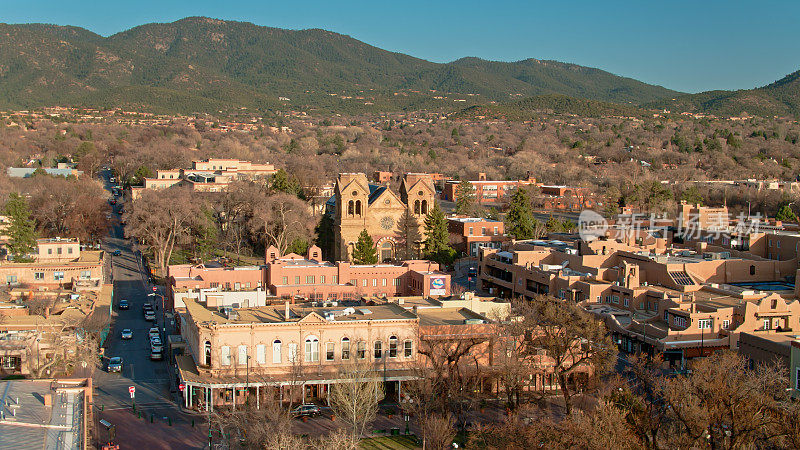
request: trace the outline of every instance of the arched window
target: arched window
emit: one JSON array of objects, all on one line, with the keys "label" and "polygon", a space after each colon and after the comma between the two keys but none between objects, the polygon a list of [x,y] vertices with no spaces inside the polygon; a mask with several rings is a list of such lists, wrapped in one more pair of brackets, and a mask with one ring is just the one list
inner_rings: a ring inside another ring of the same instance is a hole
[{"label": "arched window", "polygon": [[361,200],[357,200],[355,203],[355,214],[359,216],[362,214],[362,207]]},{"label": "arched window", "polygon": [[272,362],[275,364],[280,364],[281,362],[281,341],[279,340],[274,340],[273,342],[272,357]]},{"label": "arched window", "polygon": [[414,214],[420,214],[420,202],[419,200],[415,200],[414,205]]},{"label": "arched window", "polygon": [[389,357],[391,358],[395,358],[397,357],[398,345],[398,340],[396,336],[391,336],[389,339]]},{"label": "arched window", "polygon": [[381,359],[383,354],[382,351],[382,341],[375,341],[374,344],[374,358],[377,359]]},{"label": "arched window", "polygon": [[347,214],[349,215],[353,215],[354,213],[354,201],[350,200],[348,203],[348,210]]},{"label": "arched window", "polygon": [[211,366],[211,345],[210,341],[206,341],[204,345],[205,351],[205,365]]},{"label": "arched window", "polygon": [[422,200],[422,206],[421,213],[423,214],[427,214],[428,212],[428,204],[427,200]]},{"label": "arched window", "polygon": [[344,360],[349,360],[350,356],[350,342],[349,338],[345,337],[343,337],[341,341],[342,348],[342,352],[341,359]]},{"label": "arched window", "polygon": [[305,362],[319,362],[319,339],[315,336],[308,336],[305,341]]}]

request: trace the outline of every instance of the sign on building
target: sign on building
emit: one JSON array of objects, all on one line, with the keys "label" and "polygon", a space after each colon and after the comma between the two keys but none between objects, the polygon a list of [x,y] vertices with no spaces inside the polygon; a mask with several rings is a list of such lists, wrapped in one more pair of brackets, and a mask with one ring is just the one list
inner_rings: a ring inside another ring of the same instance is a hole
[{"label": "sign on building", "polygon": [[443,277],[430,277],[430,295],[446,295],[446,279]]}]

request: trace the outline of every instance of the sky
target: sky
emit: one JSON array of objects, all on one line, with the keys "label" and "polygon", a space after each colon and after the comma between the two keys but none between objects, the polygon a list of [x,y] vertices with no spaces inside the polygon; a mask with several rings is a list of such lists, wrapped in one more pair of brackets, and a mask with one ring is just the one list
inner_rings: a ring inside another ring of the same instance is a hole
[{"label": "sky", "polygon": [[638,0],[508,1],[438,0],[364,1],[180,0],[0,0],[0,23],[47,23],[79,26],[105,36],[146,23],[169,22],[188,16],[206,16],[220,19],[246,21],[265,26],[293,29],[320,28],[348,35],[372,45],[436,62],[448,62],[467,56],[503,61],[514,61],[529,58],[556,60],[593,67],[683,92],[697,92],[716,89],[747,89],[768,84],[800,69],[800,0]]}]

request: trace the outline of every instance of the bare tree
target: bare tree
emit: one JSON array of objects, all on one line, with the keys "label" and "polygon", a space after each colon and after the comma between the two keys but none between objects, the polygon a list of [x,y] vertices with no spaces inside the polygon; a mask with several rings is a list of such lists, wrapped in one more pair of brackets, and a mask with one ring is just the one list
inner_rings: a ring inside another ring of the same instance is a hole
[{"label": "bare tree", "polygon": [[339,369],[340,381],[332,385],[329,396],[330,405],[335,414],[351,428],[350,436],[354,444],[360,440],[369,424],[375,419],[378,411],[378,403],[384,396],[381,380],[377,371],[371,365],[354,361]]},{"label": "bare tree", "polygon": [[201,213],[199,202],[188,188],[174,187],[163,190],[147,190],[136,200],[131,208],[126,209],[125,215],[127,222],[126,233],[130,236],[134,237],[154,253],[157,264],[162,274],[166,274],[169,262],[176,245],[186,238],[192,226]]},{"label": "bare tree", "polygon": [[313,234],[314,221],[309,213],[309,206],[295,196],[283,193],[277,193],[259,199],[255,202],[253,216],[251,220],[251,229],[254,235],[261,235],[260,240],[264,242],[265,246],[274,245],[281,254],[285,253],[290,244],[297,239],[305,239],[310,241]]},{"label": "bare tree", "polygon": [[792,409],[784,407],[790,402],[786,388],[788,376],[785,368],[777,365],[758,364],[753,370],[749,368],[749,360],[733,352],[722,352],[693,362],[691,375],[675,377],[664,382],[663,397],[669,407],[670,413],[678,425],[670,437],[671,446],[689,447],[708,446],[713,449],[752,448],[777,444],[783,439],[792,439],[792,432],[785,425]]},{"label": "bare tree", "polygon": [[592,317],[575,304],[547,297],[540,297],[529,303],[522,301],[515,302],[515,313],[525,330],[525,339],[521,342],[526,348],[521,350],[529,355],[536,355],[543,351],[550,363],[558,381],[567,413],[572,412],[572,397],[576,392],[572,389],[577,383],[576,374],[584,374],[587,380],[597,380],[610,369],[616,358],[616,347],[606,332],[604,325]]}]

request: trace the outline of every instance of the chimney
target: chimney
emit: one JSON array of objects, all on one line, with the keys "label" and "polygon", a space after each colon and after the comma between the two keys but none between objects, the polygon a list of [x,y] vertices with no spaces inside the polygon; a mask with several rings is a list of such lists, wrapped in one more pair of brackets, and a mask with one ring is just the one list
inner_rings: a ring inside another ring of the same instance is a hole
[{"label": "chimney", "polygon": [[289,319],[290,311],[289,300],[285,301],[285,310],[284,312],[285,320],[287,320]]},{"label": "chimney", "polygon": [[51,307],[47,306],[44,311],[44,316],[45,318],[49,318],[50,312],[50,308]]}]

